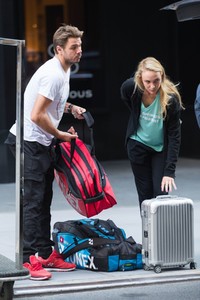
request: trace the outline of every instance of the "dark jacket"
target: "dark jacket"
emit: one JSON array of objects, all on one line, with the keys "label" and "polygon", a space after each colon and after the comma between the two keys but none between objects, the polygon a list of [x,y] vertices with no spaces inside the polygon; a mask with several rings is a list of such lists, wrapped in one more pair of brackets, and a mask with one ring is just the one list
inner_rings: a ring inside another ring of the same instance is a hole
[{"label": "dark jacket", "polygon": [[[181,120],[180,122],[181,107],[179,102],[173,94],[167,107],[167,115],[164,121],[164,149],[166,156],[166,161],[164,171],[164,176],[175,177],[175,173],[176,165],[179,153],[181,140]],[[137,88],[134,92],[134,85],[133,78],[130,78],[123,82],[120,90],[122,99],[125,103],[130,111],[130,115],[128,123],[125,141],[126,146],[129,137],[136,132],[138,126],[141,107],[142,92],[141,92]]]}]

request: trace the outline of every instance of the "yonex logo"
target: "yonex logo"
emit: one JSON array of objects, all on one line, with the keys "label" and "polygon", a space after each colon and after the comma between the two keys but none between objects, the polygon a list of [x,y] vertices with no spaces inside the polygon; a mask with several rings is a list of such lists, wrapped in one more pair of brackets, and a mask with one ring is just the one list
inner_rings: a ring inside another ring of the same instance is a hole
[{"label": "yonex logo", "polygon": [[98,270],[98,269],[95,265],[94,261],[94,257],[87,254],[84,254],[84,250],[82,253],[81,251],[71,255],[68,259],[68,261],[75,263],[79,268],[83,268],[88,269]]},{"label": "yonex logo", "polygon": [[88,243],[90,244],[88,245],[93,245],[94,244],[93,239],[89,239]]}]

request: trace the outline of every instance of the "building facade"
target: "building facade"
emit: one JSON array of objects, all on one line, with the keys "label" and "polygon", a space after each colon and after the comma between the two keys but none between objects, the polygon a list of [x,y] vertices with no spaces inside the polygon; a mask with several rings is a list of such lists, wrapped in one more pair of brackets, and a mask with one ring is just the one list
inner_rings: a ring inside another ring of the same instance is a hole
[{"label": "building facade", "polygon": [[[83,56],[80,63],[72,67],[70,101],[87,108],[92,114],[95,120],[94,129],[94,137],[96,153],[99,160],[110,160],[127,159],[124,144],[124,140],[128,116],[128,112],[120,98],[120,85],[128,77],[132,75],[139,60],[147,56],[154,56],[161,60],[172,80],[180,84],[180,91],[186,108],[182,115],[182,142],[180,156],[200,158],[200,134],[196,121],[193,107],[197,85],[199,82],[200,52],[198,40],[200,21],[178,22],[174,13],[159,10],[171,2],[162,0],[158,1],[102,0],[0,0],[0,37],[20,39],[24,39],[26,44],[23,62],[23,87],[24,89],[33,72],[45,61],[53,56],[52,43],[52,36],[55,30],[63,23],[72,24],[84,31],[83,44]],[[11,182],[14,177],[14,160],[5,145],[4,141],[10,127],[15,120],[16,108],[16,51],[10,47],[0,45],[0,93],[1,97],[0,124],[0,165],[1,169],[0,182]],[[64,128],[72,124],[81,132],[84,124],[78,124],[67,114],[61,122],[60,126]]]}]

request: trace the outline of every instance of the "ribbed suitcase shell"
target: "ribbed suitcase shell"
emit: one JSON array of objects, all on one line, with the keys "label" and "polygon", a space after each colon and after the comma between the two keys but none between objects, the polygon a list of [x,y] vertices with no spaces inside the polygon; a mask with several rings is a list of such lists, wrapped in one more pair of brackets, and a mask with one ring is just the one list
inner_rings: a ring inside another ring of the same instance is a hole
[{"label": "ribbed suitcase shell", "polygon": [[174,196],[170,196],[159,196],[153,199],[143,201],[141,206],[142,226],[142,252],[144,268],[146,270],[153,269],[157,273],[161,272],[162,268],[182,267],[190,263],[190,268],[195,269],[194,256],[194,227],[193,223],[194,221],[193,202],[191,199]]}]

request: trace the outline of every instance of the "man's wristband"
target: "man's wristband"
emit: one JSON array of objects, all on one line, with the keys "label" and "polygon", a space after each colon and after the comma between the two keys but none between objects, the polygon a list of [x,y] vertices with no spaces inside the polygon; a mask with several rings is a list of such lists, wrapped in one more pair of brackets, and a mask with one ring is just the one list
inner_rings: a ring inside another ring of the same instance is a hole
[{"label": "man's wristband", "polygon": [[72,112],[73,105],[70,103],[67,109],[68,114],[69,113],[73,113]]}]

